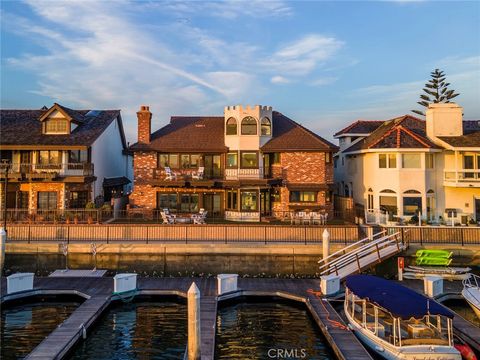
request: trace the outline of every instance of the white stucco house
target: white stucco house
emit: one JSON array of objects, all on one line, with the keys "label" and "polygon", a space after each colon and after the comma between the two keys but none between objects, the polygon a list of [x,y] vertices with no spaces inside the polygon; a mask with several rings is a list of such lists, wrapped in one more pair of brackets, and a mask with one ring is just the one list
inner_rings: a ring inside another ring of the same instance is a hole
[{"label": "white stucco house", "polygon": [[462,119],[462,108],[453,102],[445,104],[431,104],[427,110],[425,121],[409,115],[385,121],[357,121],[336,133],[335,138],[339,139],[340,150],[334,158],[336,192],[339,196],[352,197],[355,204],[364,208],[367,220],[378,222],[381,215],[387,213],[390,221],[408,220],[413,216],[420,213],[423,220],[435,222],[445,222],[464,223],[471,221],[480,221],[480,121],[466,121]]}]

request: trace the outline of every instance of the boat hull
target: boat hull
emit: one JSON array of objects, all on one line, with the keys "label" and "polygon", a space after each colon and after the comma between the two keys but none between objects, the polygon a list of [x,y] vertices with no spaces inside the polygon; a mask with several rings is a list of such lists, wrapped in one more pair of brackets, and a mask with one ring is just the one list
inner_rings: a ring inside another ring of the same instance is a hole
[{"label": "boat hull", "polygon": [[467,302],[473,310],[478,318],[480,319],[480,302],[476,301],[475,300],[480,298],[480,290],[479,288],[475,288],[471,287],[473,288],[467,288],[462,291],[462,295]]},{"label": "boat hull", "polygon": [[426,345],[416,346],[405,346],[399,347],[389,343],[377,337],[373,333],[357,324],[348,313],[346,310],[345,315],[354,333],[365,346],[385,359],[392,360],[461,360],[461,355],[455,348],[448,346],[430,346]]}]

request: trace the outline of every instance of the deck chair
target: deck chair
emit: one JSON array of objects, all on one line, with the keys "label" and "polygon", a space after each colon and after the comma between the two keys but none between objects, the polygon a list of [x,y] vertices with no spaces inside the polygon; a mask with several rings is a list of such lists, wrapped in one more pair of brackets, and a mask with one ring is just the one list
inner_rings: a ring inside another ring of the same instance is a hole
[{"label": "deck chair", "polygon": [[191,217],[193,221],[194,224],[205,224],[206,222],[206,218],[208,211],[204,211],[203,207],[198,214],[193,214]]},{"label": "deck chair", "polygon": [[166,175],[165,180],[176,180],[177,178],[177,174],[172,171],[170,167],[165,167],[165,171]]},{"label": "deck chair", "polygon": [[175,217],[171,215],[166,213],[163,211],[161,211],[161,216],[164,224],[175,224]]},{"label": "deck chair", "polygon": [[203,179],[204,175],[204,167],[199,167],[197,172],[193,173],[192,175],[192,179],[201,180]]}]

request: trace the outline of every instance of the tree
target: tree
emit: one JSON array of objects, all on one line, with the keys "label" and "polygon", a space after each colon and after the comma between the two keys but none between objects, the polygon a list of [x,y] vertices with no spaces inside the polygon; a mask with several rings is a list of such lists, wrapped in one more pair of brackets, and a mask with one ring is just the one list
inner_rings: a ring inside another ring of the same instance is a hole
[{"label": "tree", "polygon": [[[451,99],[452,99],[460,95],[453,90],[448,89],[449,83],[445,82],[446,76],[444,72],[438,69],[431,72],[431,78],[422,90],[427,94],[421,94],[420,97],[421,101],[417,102],[419,104],[427,108],[429,104],[434,103],[449,103]],[[420,110],[410,110],[413,112],[420,115],[425,116],[424,112]]]}]

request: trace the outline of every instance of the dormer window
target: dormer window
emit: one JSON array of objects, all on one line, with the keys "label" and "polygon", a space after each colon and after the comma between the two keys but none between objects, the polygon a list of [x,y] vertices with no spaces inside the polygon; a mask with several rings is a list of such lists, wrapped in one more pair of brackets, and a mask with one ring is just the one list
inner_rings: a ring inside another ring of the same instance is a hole
[{"label": "dormer window", "polygon": [[271,134],[271,121],[266,117],[264,117],[261,121],[261,135],[264,136],[270,136]]},{"label": "dormer window", "polygon": [[257,135],[257,122],[254,117],[248,116],[242,120],[241,127],[241,134],[244,135]]},{"label": "dormer window", "polygon": [[226,135],[237,135],[237,122],[235,118],[232,117],[228,119],[226,123]]},{"label": "dormer window", "polygon": [[50,119],[45,122],[45,133],[48,134],[69,134],[70,132],[69,125],[69,121],[65,119]]}]

